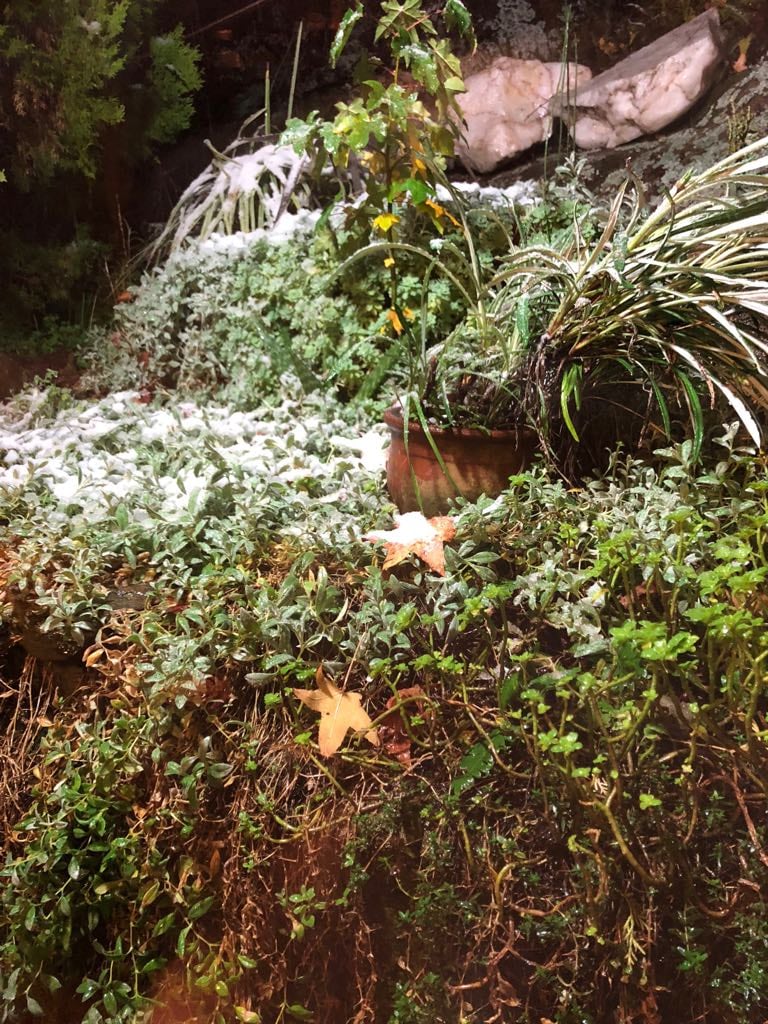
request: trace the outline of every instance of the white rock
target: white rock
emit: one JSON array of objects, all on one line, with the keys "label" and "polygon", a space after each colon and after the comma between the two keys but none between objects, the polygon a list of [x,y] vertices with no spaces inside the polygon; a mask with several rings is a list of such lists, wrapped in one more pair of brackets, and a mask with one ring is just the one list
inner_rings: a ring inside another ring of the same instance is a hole
[{"label": "white rock", "polygon": [[502,162],[546,139],[551,131],[550,101],[558,94],[572,92],[591,78],[591,70],[581,65],[515,59],[508,57],[498,57],[486,68],[465,78],[466,92],[457,97],[465,122],[462,139],[457,146],[457,153],[464,164],[471,169],[484,174]]},{"label": "white rock", "polygon": [[722,56],[722,41],[717,10],[712,8],[653,42],[577,89],[573,103],[556,96],[551,105],[553,112],[564,118],[577,145],[584,149],[610,148],[664,128],[692,107],[708,88]]}]

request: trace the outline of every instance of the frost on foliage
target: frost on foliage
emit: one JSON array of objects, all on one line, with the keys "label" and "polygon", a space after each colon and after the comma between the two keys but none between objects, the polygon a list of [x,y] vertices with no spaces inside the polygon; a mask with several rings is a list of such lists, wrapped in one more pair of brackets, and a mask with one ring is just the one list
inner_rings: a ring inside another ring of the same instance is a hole
[{"label": "frost on foliage", "polygon": [[[152,248],[156,255],[168,248],[173,254],[185,243],[196,240],[204,250],[230,254],[247,250],[252,243],[261,239],[277,244],[313,230],[320,216],[320,209],[314,209],[310,192],[304,180],[308,166],[307,157],[297,155],[291,147],[269,144],[249,153],[232,155],[243,143],[239,139],[222,154],[216,154],[210,164],[184,191],[165,228]],[[535,182],[525,182],[503,189],[458,182],[451,186],[470,203],[492,206],[527,205],[536,201]],[[438,199],[448,203],[452,195],[442,186],[438,186]],[[339,218],[348,204],[342,203],[333,208]],[[351,205],[355,206],[364,200],[364,196],[358,196]]]},{"label": "frost on foliage", "polygon": [[481,207],[495,209],[506,209],[516,206],[528,206],[536,204],[541,198],[538,183],[533,180],[523,180],[502,188],[480,184],[475,182],[452,182],[450,190],[439,183],[436,190],[436,197],[440,203],[449,204],[453,198],[452,191],[458,193],[467,204],[473,207]]},{"label": "frost on foliage", "polygon": [[259,228],[252,231],[238,231],[231,234],[213,233],[198,243],[199,251],[232,256],[246,253],[253,245],[262,240],[274,245],[282,244],[299,235],[311,235],[321,215],[320,210],[301,210],[296,213],[284,213],[276,224],[271,229]]},{"label": "frost on foliage", "polygon": [[310,192],[301,182],[308,166],[307,158],[299,155],[290,147],[268,144],[252,152],[237,154],[237,149],[242,147],[244,140],[238,139],[222,154],[216,153],[210,164],[185,190],[153,248],[155,255],[169,247],[173,252],[192,237],[203,240],[217,233],[231,235],[239,228],[246,235],[257,230],[272,231],[286,215],[290,204],[301,209],[310,205]]},{"label": "frost on foliage", "polygon": [[142,405],[136,392],[118,392],[99,402],[77,405],[46,416],[43,391],[0,407],[0,501],[16,498],[26,503],[32,516],[36,507],[45,507],[45,522],[51,526],[111,519],[119,503],[129,509],[136,524],[187,522],[202,513],[207,503],[227,488],[242,502],[262,500],[269,489],[279,488],[286,511],[285,533],[306,530],[306,519],[324,505],[326,521],[336,506],[359,503],[382,475],[384,435],[372,429],[362,436],[329,409],[285,400],[277,407],[249,412],[233,411],[230,407],[181,402],[169,407],[152,408]]}]

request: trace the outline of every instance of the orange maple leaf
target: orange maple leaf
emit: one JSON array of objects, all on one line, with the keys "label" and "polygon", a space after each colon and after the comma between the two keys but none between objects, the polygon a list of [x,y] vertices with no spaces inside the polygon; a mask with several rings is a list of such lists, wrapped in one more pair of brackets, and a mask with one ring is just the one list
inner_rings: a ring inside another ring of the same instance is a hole
[{"label": "orange maple leaf", "polygon": [[363,536],[364,540],[386,542],[386,556],[383,565],[384,569],[390,568],[404,561],[411,553],[422,560],[439,575],[445,576],[444,542],[452,540],[456,533],[455,524],[451,517],[435,517],[427,519],[419,512],[411,512],[395,516],[396,528],[390,531],[371,531]]},{"label": "orange maple leaf", "polygon": [[361,706],[362,694],[355,692],[341,692],[319,665],[316,675],[317,689],[312,691],[294,687],[294,695],[310,709],[319,712],[321,716],[318,737],[319,748],[321,756],[330,757],[339,749],[350,729],[356,732],[367,730],[364,737],[376,747],[380,743],[376,729],[369,729],[373,721]]}]

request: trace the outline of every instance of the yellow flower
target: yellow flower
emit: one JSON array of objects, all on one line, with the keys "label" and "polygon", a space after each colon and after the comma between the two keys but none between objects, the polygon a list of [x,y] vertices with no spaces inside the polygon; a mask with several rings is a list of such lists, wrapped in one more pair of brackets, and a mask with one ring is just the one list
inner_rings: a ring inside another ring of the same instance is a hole
[{"label": "yellow flower", "polygon": [[390,212],[384,212],[376,217],[373,222],[373,226],[378,230],[384,233],[388,232],[394,224],[398,223],[400,219],[398,216]]},{"label": "yellow flower", "polygon": [[425,174],[427,169],[425,163],[420,158],[416,157],[413,160],[413,170]]},{"label": "yellow flower", "polygon": [[390,268],[395,265],[395,259],[391,256],[384,259],[384,265],[386,268]]}]

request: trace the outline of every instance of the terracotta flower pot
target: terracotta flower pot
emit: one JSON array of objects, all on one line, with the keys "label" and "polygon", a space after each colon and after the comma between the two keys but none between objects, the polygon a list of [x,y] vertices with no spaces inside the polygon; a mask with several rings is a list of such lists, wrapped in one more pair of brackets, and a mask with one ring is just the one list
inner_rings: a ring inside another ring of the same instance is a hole
[{"label": "terracotta flower pot", "polygon": [[509,477],[522,471],[530,465],[537,446],[536,436],[527,428],[486,432],[473,429],[430,429],[431,438],[438,450],[445,466],[443,470],[425,433],[417,422],[409,422],[406,450],[402,416],[395,406],[384,413],[384,420],[390,431],[391,439],[387,464],[387,482],[389,493],[401,513],[422,509],[426,516],[445,514],[452,499],[460,495],[473,502],[483,493],[494,498],[507,487]]}]

